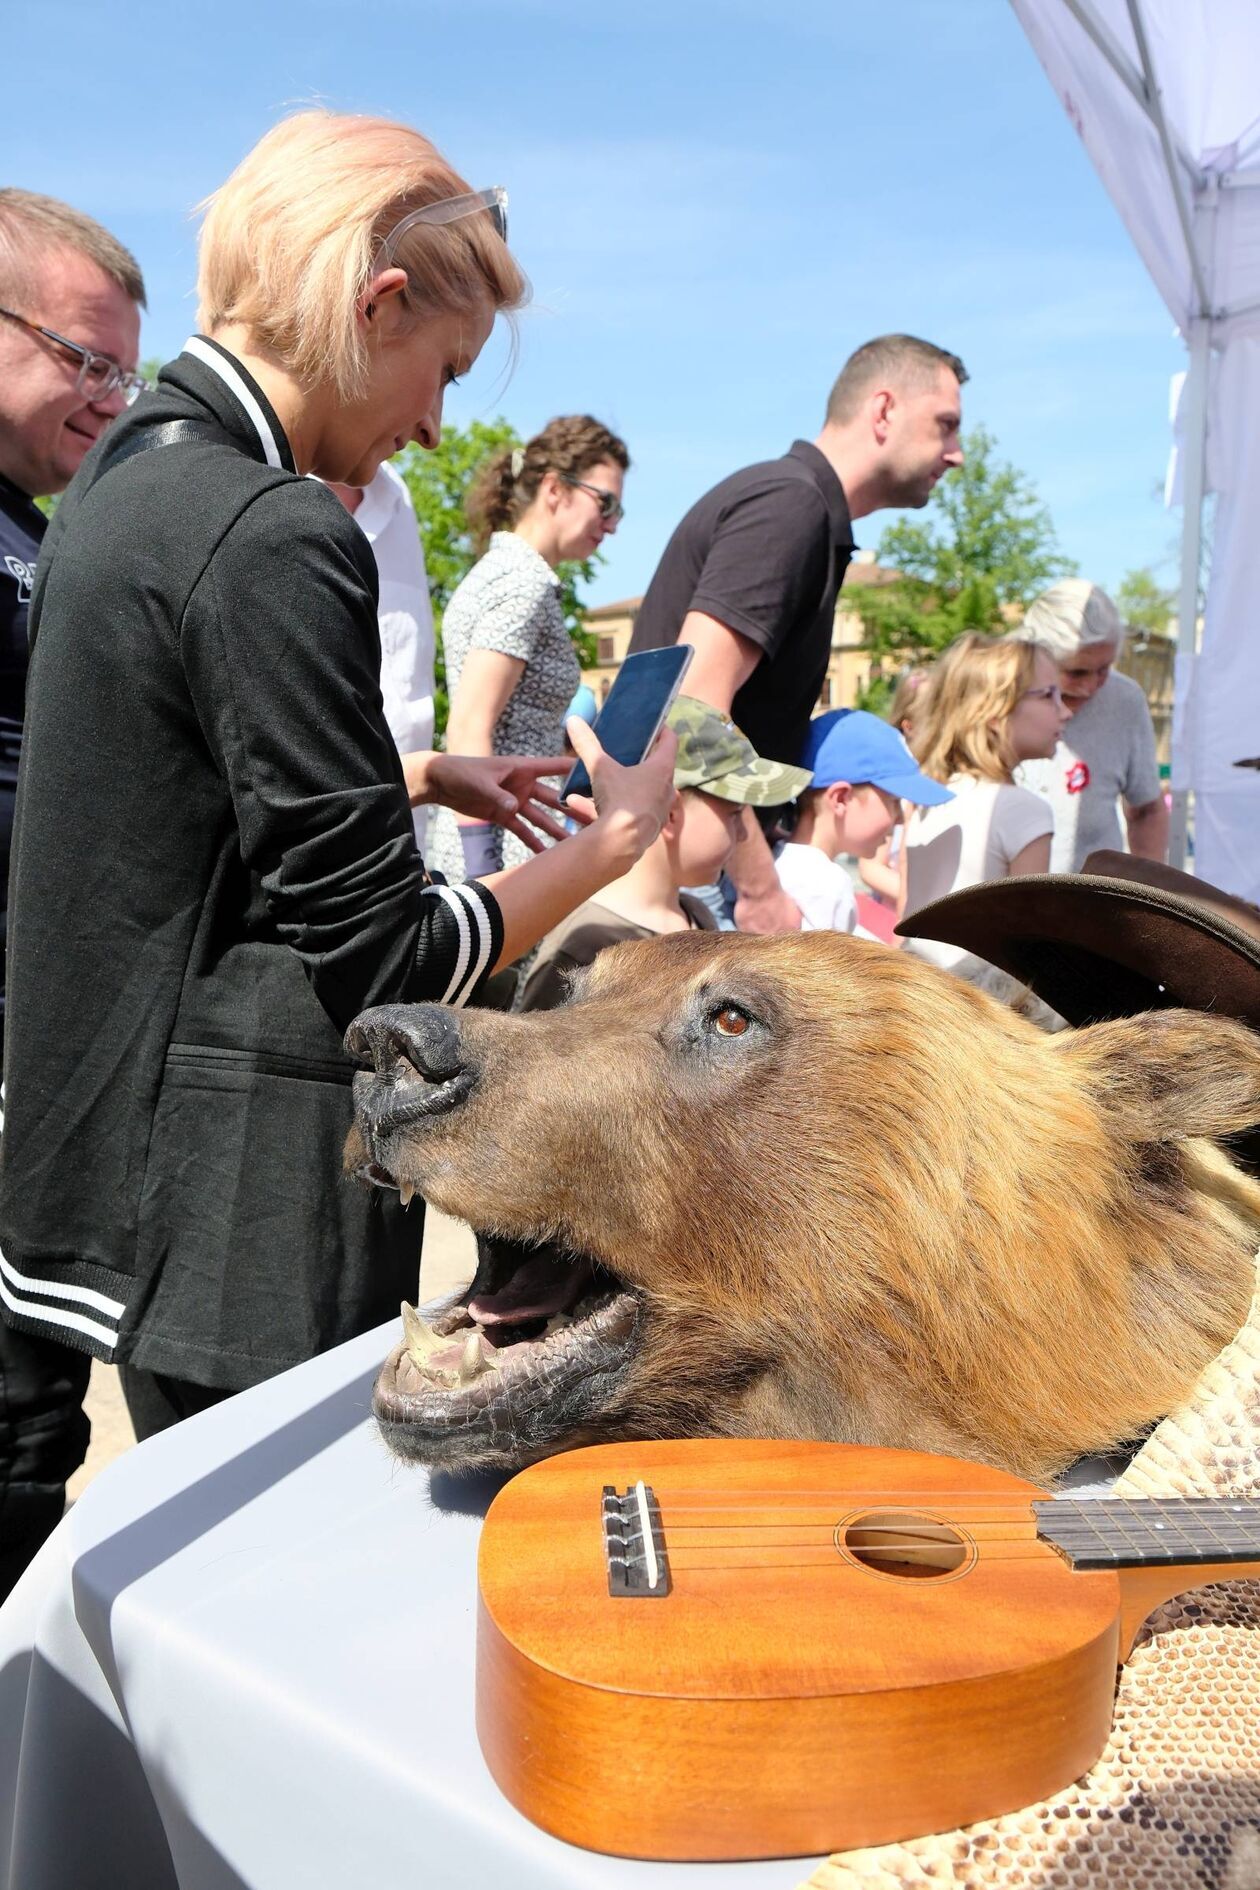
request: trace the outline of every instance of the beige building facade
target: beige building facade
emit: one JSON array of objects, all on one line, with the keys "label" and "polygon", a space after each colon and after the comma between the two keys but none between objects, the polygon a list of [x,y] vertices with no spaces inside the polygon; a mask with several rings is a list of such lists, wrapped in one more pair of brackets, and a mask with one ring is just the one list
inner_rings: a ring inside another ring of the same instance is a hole
[{"label": "beige building facade", "polygon": [[[850,565],[835,613],[830,660],[818,708],[851,707],[873,674],[880,674],[880,661],[864,643],[862,619],[846,605],[853,591],[858,587],[895,582],[899,573],[876,563],[873,553],[858,552]],[[641,597],[597,607],[586,613],[585,628],[596,639],[597,661],[582,674],[601,704],[627,651]]]},{"label": "beige building facade", "polygon": [[[899,573],[876,563],[874,553],[859,551],[850,564],[836,608],[830,659],[817,709],[852,707],[871,680],[890,671],[895,675],[904,665],[898,656],[876,656],[865,643],[862,620],[850,606],[853,592],[861,587],[896,583]],[[1175,636],[1162,637],[1134,631],[1128,638],[1118,666],[1137,680],[1147,696],[1155,726],[1158,759],[1165,768],[1169,764]],[[641,596],[597,607],[586,613],[585,628],[596,640],[596,662],[582,674],[601,704],[626,654]]]}]

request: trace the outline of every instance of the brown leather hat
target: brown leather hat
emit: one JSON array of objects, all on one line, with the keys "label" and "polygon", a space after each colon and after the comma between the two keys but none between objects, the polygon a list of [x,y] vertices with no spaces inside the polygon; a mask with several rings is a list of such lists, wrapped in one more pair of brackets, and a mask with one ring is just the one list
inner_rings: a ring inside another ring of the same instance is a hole
[{"label": "brown leather hat", "polygon": [[1005,878],[956,892],[916,911],[895,928],[904,937],[924,937],[959,946],[1019,978],[1072,1024],[1079,1025],[1168,1006],[1210,1010],[1260,1028],[1260,910],[1175,869],[1123,853],[1102,851],[1089,855],[1082,873]]}]

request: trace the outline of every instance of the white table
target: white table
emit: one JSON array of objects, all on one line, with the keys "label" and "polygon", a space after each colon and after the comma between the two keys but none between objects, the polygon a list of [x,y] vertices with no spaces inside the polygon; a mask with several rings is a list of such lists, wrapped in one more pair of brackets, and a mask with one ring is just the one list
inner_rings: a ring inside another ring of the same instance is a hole
[{"label": "white table", "polygon": [[502,1799],[480,1756],[472,1720],[477,1543],[489,1483],[479,1495],[391,1460],[370,1419],[371,1382],[396,1333],[390,1325],[220,1406],[129,1452],[90,1485],[0,1610],[0,1887],[20,1890],[477,1890],[494,1883],[511,1890],[726,1890],[791,1890],[811,1872],[811,1859],[720,1866],[654,1865],[596,1856],[544,1836]]}]

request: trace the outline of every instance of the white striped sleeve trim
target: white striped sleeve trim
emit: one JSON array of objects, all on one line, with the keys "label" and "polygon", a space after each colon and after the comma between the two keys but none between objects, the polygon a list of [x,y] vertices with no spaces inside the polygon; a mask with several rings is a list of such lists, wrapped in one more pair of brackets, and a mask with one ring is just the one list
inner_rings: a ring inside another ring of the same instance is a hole
[{"label": "white striped sleeve trim", "polygon": [[458,948],[455,969],[444,993],[437,1001],[457,1006],[464,1004],[487,968],[493,940],[493,932],[490,916],[477,888],[471,885],[448,886],[433,885],[425,889],[425,897],[436,896],[448,906],[455,918],[458,936]]},{"label": "white striped sleeve trim", "polygon": [[[24,1298],[11,1291],[4,1276],[6,1272],[12,1276],[14,1270],[6,1266],[0,1273],[0,1302],[14,1314],[50,1325],[82,1333],[94,1339],[106,1349],[112,1350],[118,1343],[118,1331],[83,1314],[41,1301]],[[31,1282],[39,1291],[51,1294],[63,1290],[53,1283]],[[83,1297],[104,1298],[84,1292]]]},{"label": "white striped sleeve trim", "polygon": [[95,1290],[60,1282],[46,1281],[22,1274],[0,1253],[0,1280],[6,1279],[14,1288],[43,1295],[49,1298],[77,1301],[116,1320],[120,1318],[125,1310],[125,1302],[113,1299]]}]

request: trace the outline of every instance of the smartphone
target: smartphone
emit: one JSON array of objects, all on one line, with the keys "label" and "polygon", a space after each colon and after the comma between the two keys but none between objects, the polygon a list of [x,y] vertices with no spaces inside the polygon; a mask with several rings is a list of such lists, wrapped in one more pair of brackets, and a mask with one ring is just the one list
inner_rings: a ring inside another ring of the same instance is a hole
[{"label": "smartphone", "polygon": [[[695,651],[688,643],[634,653],[625,657],[592,727],[605,751],[622,765],[638,765],[650,751],[674,701]],[[591,785],[586,766],[578,760],[570,772],[560,793],[563,800],[573,794],[590,795]]]}]

